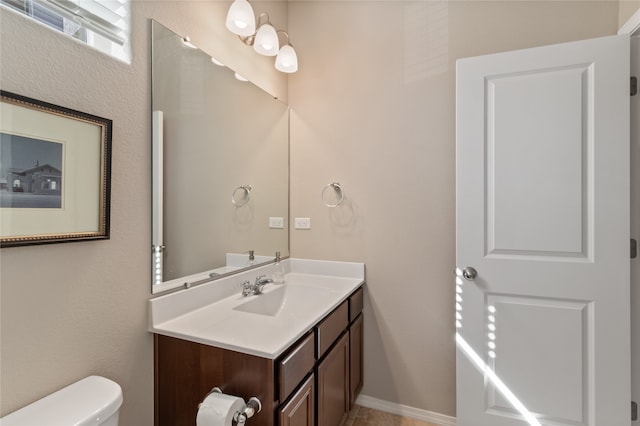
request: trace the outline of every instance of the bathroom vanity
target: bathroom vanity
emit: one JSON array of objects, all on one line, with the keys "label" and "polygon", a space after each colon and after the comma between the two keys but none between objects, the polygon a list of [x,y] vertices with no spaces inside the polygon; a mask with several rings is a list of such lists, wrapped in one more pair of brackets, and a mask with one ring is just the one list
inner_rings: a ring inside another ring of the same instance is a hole
[{"label": "bathroom vanity", "polygon": [[268,274],[270,266],[261,267],[229,278],[150,300],[151,327],[155,344],[155,425],[194,425],[199,404],[214,387],[219,387],[224,393],[241,397],[246,400],[255,395],[261,402],[262,410],[248,420],[248,424],[264,426],[314,425],[323,426],[337,426],[343,423],[362,386],[364,264],[315,261],[292,259],[283,262],[285,270],[285,284],[268,284],[261,295],[241,297],[239,284],[261,274]]},{"label": "bathroom vanity", "polygon": [[[249,290],[259,275],[274,275],[273,253],[289,254],[289,167],[289,107],[255,85],[239,82],[229,67],[212,67],[210,54],[195,48],[185,49],[185,37],[152,20],[153,195],[152,292],[178,291],[149,300],[150,330],[154,335],[155,375],[155,425],[194,426],[199,405],[216,386],[224,393],[244,398],[258,397],[263,409],[246,422],[255,426],[296,425],[338,426],[343,422],[362,385],[364,264],[287,259],[280,263],[285,270],[285,284],[266,284],[263,294],[253,295]],[[247,114],[261,118],[248,127],[242,125]],[[184,102],[174,102],[186,93],[195,97]],[[197,173],[205,169],[213,171],[205,180]],[[271,167],[255,167],[251,164],[262,164],[267,157]],[[230,262],[232,253],[240,257]],[[183,208],[197,204],[198,209]]]}]

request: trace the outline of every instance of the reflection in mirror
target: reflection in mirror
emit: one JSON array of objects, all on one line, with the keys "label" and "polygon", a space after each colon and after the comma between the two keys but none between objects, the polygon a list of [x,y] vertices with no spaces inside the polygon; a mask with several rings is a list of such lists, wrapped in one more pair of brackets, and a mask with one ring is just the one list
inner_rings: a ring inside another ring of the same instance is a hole
[{"label": "reflection in mirror", "polygon": [[273,261],[277,250],[285,257],[289,252],[288,221],[289,168],[288,145],[289,110],[287,106],[251,83],[237,79],[233,70],[214,62],[211,56],[198,49],[187,39],[152,20],[152,69],[153,149],[153,293],[185,285],[207,281],[262,263]]}]

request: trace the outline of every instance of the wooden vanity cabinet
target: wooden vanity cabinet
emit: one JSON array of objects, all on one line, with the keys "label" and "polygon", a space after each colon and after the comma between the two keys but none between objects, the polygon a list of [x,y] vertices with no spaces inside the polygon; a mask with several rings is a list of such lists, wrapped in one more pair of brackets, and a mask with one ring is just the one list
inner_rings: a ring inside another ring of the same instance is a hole
[{"label": "wooden vanity cabinet", "polygon": [[362,286],[349,298],[320,321],[280,356],[274,360],[161,335],[154,335],[155,372],[155,426],[193,426],[197,415],[198,405],[214,387],[219,387],[226,394],[237,395],[246,400],[254,395],[262,402],[262,410],[248,420],[248,424],[259,426],[340,426],[348,414],[362,386]]},{"label": "wooden vanity cabinet", "polygon": [[156,334],[154,338],[155,368],[154,402],[155,426],[191,426],[195,424],[199,404],[214,387],[218,387],[226,394],[242,396],[246,400],[255,395],[262,403],[262,411],[251,418],[252,424],[266,426],[274,425],[273,413],[277,403],[274,391],[275,376],[273,360],[171,337]]}]

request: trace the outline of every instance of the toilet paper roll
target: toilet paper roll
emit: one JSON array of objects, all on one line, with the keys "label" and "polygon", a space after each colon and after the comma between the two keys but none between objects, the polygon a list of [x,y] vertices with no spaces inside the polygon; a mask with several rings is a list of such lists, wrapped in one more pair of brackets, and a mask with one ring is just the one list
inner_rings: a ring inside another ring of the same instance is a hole
[{"label": "toilet paper roll", "polygon": [[239,412],[244,408],[245,404],[242,398],[237,397],[217,392],[211,392],[200,405],[197,413],[196,422],[196,426],[232,426],[233,417],[235,413]]}]

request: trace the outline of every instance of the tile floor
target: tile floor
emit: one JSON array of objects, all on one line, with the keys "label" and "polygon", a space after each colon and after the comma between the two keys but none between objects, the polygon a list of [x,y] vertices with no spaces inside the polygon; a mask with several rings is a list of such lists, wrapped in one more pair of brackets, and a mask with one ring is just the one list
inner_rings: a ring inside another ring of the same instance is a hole
[{"label": "tile floor", "polygon": [[400,416],[356,405],[350,413],[348,418],[344,426],[438,426],[429,422],[428,422]]}]

